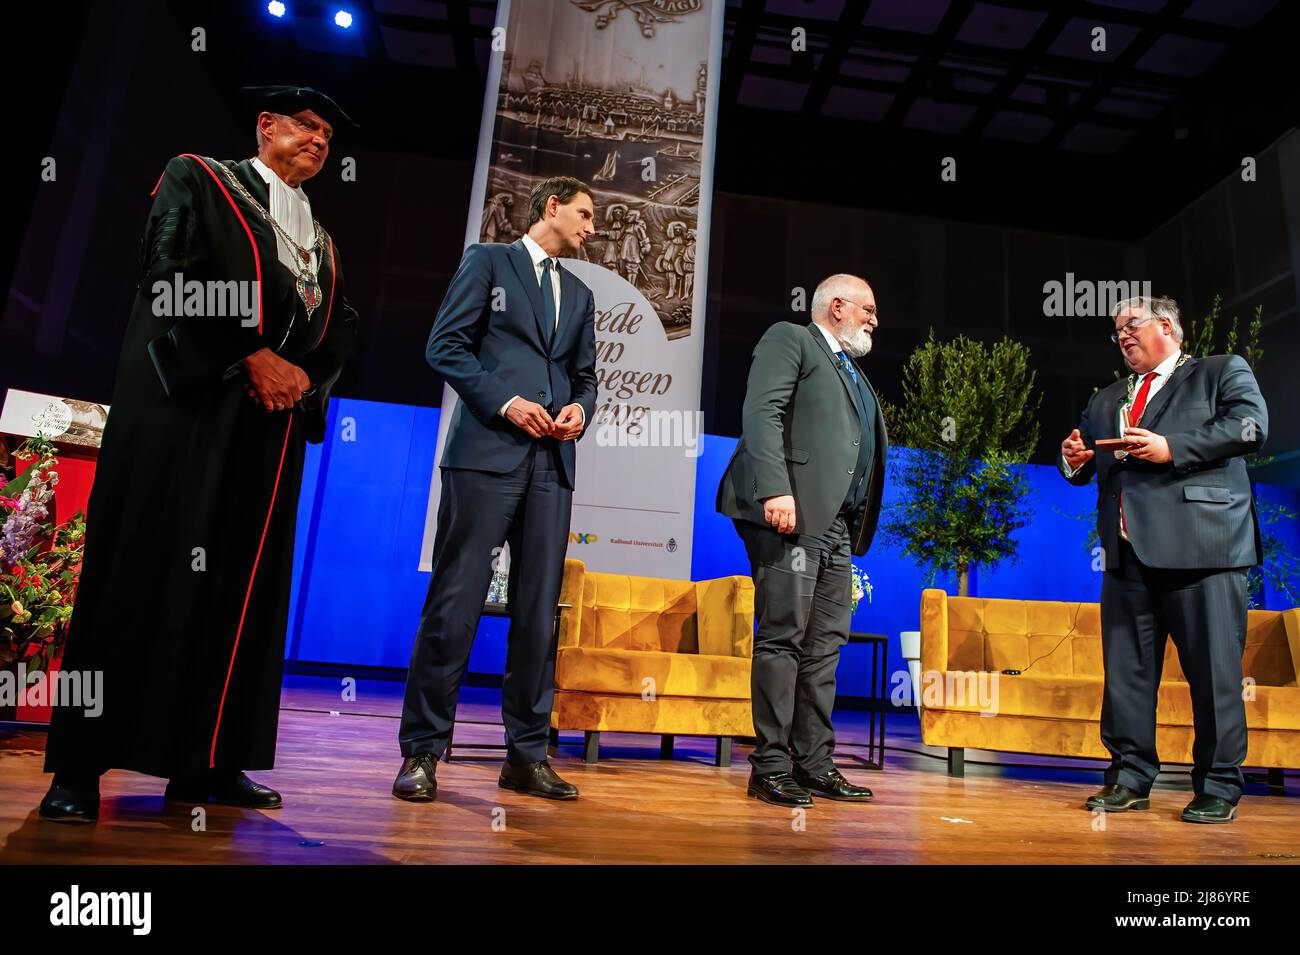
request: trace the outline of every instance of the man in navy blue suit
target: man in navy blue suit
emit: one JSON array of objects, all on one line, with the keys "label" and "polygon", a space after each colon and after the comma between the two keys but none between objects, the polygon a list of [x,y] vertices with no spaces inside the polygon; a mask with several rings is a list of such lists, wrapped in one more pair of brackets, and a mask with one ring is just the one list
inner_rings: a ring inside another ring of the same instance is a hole
[{"label": "man in navy blue suit", "polygon": [[[1062,443],[1058,469],[1068,482],[1082,487],[1096,474],[1098,486],[1098,532],[1106,569],[1099,598],[1104,682],[1100,720],[1101,741],[1112,756],[1101,790],[1085,801],[1090,811],[1120,812],[1149,810],[1151,790],[1162,766],[1157,749],[1157,710],[1166,640],[1172,638],[1190,692],[1194,733],[1191,780],[1195,796],[1180,815],[1185,823],[1232,823],[1244,788],[1243,765],[1249,744],[1243,685],[1243,660],[1248,626],[1248,571],[1262,561],[1263,549],[1246,457],[1260,450],[1268,432],[1268,409],[1249,363],[1238,354],[1195,358],[1182,351],[1184,336],[1178,304],[1170,298],[1141,296],[1119,302],[1113,310],[1113,335],[1132,374],[1093,393],[1077,427]],[[1099,439],[1123,439],[1123,447],[1097,449]]]},{"label": "man in navy blue suit", "polygon": [[594,301],[589,287],[559,265],[558,256],[575,254],[595,231],[591,188],[571,177],[552,177],[537,183],[529,199],[530,225],[524,237],[511,244],[470,244],[439,309],[426,349],[427,361],[459,395],[441,460],[442,485],[430,585],[409,667],[399,738],[403,762],[392,791],[397,798],[424,802],[436,798],[435,765],[448,745],[459,690],[502,542],[510,546],[509,604],[512,610],[501,704],[508,751],[499,786],[550,799],[576,799],[579,791],[556,774],[546,759],[554,675],[553,617],[562,579],[576,469],[575,444],[593,415],[596,395]]}]

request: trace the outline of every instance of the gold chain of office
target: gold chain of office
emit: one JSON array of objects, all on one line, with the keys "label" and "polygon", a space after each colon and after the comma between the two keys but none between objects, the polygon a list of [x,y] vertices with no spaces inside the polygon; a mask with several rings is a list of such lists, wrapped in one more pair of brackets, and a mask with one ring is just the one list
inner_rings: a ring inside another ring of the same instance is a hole
[{"label": "gold chain of office", "polygon": [[[312,252],[322,253],[324,246],[324,232],[317,220],[313,219],[314,243],[309,249],[299,245],[275,219],[265,207],[253,197],[228,167],[222,166],[227,178],[238,193],[256,209],[271,225],[277,234],[296,251],[303,265],[295,271],[295,288],[306,309],[309,322],[315,309],[321,304],[323,297],[317,274],[313,273],[310,265]],[[318,258],[317,273],[320,262]]]}]

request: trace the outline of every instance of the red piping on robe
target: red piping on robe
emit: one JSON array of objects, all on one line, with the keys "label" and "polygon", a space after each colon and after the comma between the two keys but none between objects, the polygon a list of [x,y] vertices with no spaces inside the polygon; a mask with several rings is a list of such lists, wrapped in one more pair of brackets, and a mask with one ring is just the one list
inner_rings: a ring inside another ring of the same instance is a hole
[{"label": "red piping on robe", "polygon": [[329,319],[332,312],[332,305],[334,294],[336,274],[336,265],[334,257],[332,235],[329,238],[329,249],[331,273],[331,285],[330,296],[323,328],[320,336],[313,347],[317,347],[323,342],[328,326]]},{"label": "red piping on robe", "polygon": [[258,295],[258,331],[260,336],[263,332],[263,315],[261,295],[262,284],[261,280],[260,257],[255,239],[248,225],[231,196],[220,179],[202,158],[194,154],[182,154],[183,157],[195,159],[213,179],[221,190],[243,227],[251,245],[254,261]]},{"label": "red piping on robe", "polygon": [[274,507],[288,443],[293,424],[294,416],[290,413],[277,472],[265,523],[259,543],[243,605],[220,702],[210,750],[209,768],[215,768],[215,757],[224,704],[231,679],[236,655],[253,586]]}]

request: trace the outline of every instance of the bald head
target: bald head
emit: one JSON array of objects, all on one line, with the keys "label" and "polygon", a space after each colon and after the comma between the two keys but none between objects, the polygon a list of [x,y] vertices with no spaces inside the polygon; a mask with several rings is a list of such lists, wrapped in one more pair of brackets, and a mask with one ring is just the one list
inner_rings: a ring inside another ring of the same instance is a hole
[{"label": "bald head", "polygon": [[813,322],[830,332],[846,353],[856,358],[866,355],[871,349],[873,332],[878,323],[873,290],[863,278],[845,273],[837,273],[826,278],[817,287],[812,297],[811,314]]},{"label": "bald head", "polygon": [[853,300],[859,299],[864,291],[871,291],[869,286],[862,278],[846,273],[836,273],[822,280],[814,291],[811,304],[811,316],[815,322],[824,315],[834,298]]}]

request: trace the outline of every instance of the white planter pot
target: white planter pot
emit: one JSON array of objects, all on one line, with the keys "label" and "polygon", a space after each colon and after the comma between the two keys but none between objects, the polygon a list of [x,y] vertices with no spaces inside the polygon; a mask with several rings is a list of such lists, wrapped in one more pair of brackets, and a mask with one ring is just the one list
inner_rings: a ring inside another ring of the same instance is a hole
[{"label": "white planter pot", "polygon": [[919,714],[921,697],[921,656],[920,631],[902,631],[900,635],[900,643],[902,655],[907,662],[909,674],[911,679],[913,700]]}]

